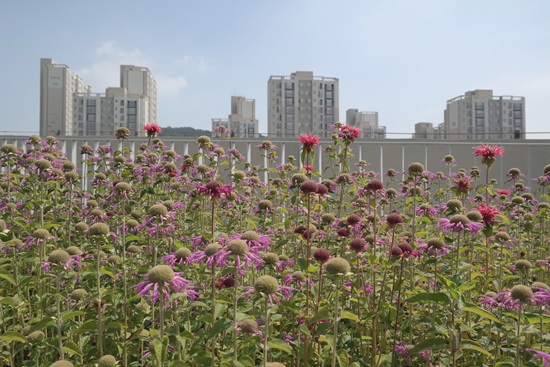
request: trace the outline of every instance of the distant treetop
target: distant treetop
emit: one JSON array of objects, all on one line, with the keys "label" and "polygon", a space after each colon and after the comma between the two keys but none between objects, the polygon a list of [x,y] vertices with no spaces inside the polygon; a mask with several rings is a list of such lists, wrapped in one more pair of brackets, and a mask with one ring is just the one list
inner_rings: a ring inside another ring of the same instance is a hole
[{"label": "distant treetop", "polygon": [[211,131],[207,130],[200,129],[196,129],[192,127],[173,127],[167,126],[169,127],[162,127],[162,133],[158,135],[162,137],[175,136],[190,136],[192,137],[197,136],[201,136],[205,135],[207,136],[211,136]]}]

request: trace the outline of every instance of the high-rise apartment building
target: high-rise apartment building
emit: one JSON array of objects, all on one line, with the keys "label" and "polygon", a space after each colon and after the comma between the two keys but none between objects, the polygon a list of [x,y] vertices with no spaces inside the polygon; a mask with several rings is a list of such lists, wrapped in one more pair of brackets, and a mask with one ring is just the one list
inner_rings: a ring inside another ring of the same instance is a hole
[{"label": "high-rise apartment building", "polygon": [[156,83],[151,73],[147,68],[125,65],[121,65],[121,72],[120,87],[107,88],[105,93],[92,93],[90,87],[66,65],[61,65],[50,59],[41,59],[40,122],[40,132],[41,136],[54,135],[81,136],[113,136],[119,127],[127,127],[134,136],[146,136],[143,128],[146,123],[156,121]]},{"label": "high-rise apartment building", "polygon": [[447,105],[444,114],[444,135],[446,139],[470,140],[495,139],[525,139],[525,98],[514,96],[493,96],[493,90],[473,90],[447,101]]},{"label": "high-rise apartment building", "polygon": [[255,114],[255,99],[248,99],[242,96],[231,96],[231,114],[229,114],[228,119],[216,118],[212,118],[212,132],[215,133],[217,128],[223,125],[231,131],[231,136],[245,138],[251,138],[258,137],[258,121]]},{"label": "high-rise apartment building", "polygon": [[346,112],[346,124],[361,129],[361,138],[382,139],[386,138],[386,126],[379,126],[379,117],[378,112],[364,111],[360,111],[357,109],[348,109]]},{"label": "high-rise apartment building", "polygon": [[312,72],[306,71],[298,71],[288,76],[271,76],[268,81],[268,135],[275,137],[295,137],[302,133],[313,133],[322,137],[330,137],[332,125],[339,120],[339,79],[330,77],[314,76]]},{"label": "high-rise apartment building", "polygon": [[91,88],[87,84],[66,65],[56,63],[53,59],[43,58],[40,61],[40,131],[41,136],[54,135],[73,135],[74,124],[73,117],[73,95],[76,93],[91,93]]},{"label": "high-rise apartment building", "polygon": [[445,124],[441,123],[434,127],[433,123],[429,122],[420,122],[415,124],[415,132],[412,139],[442,140],[446,139],[444,132],[444,125]]}]

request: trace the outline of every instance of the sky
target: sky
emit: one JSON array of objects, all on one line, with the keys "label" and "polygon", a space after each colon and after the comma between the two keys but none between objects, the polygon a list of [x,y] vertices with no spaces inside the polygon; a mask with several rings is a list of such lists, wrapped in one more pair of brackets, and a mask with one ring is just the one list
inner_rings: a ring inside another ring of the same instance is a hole
[{"label": "sky", "polygon": [[231,95],[241,95],[255,100],[260,132],[267,133],[267,81],[271,75],[288,75],[296,71],[313,71],[314,75],[339,78],[340,120],[345,122],[345,111],[350,108],[379,112],[380,125],[387,127],[388,137],[410,137],[416,122],[442,123],[446,101],[473,89],[492,89],[495,95],[525,96],[526,100],[526,125],[529,139],[550,137],[550,0],[513,1],[509,0],[261,0],[144,1],[3,0],[0,15],[0,76],[4,87],[0,89],[0,133],[37,133],[39,128],[40,58],[52,58],[59,63],[67,65],[98,93],[103,93],[106,87],[119,87],[120,64],[131,64],[149,68],[158,83],[158,123],[162,126],[188,126],[210,130],[212,118],[228,118]]}]

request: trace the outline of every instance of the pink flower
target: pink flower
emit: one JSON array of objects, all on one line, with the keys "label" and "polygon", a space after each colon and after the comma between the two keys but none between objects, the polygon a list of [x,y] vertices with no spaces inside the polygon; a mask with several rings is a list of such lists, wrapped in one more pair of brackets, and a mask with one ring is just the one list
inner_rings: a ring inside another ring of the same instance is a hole
[{"label": "pink flower", "polygon": [[357,128],[346,125],[343,125],[340,129],[338,136],[343,139],[348,141],[352,141],[356,138],[360,136],[360,130]]},{"label": "pink flower", "polygon": [[503,150],[501,146],[495,145],[486,145],[484,144],[477,147],[476,148],[473,153],[476,156],[482,156],[482,163],[487,165],[489,168],[496,160],[496,156],[503,156]]},{"label": "pink flower", "polygon": [[200,184],[197,188],[200,194],[209,195],[213,198],[219,198],[223,195],[226,196],[231,193],[232,187],[229,185],[222,186],[219,182],[215,181],[211,181],[206,184]]},{"label": "pink flower", "polygon": [[299,140],[302,144],[303,146],[303,150],[307,152],[311,152],[315,146],[319,145],[320,143],[318,137],[312,134],[301,134],[299,138]]},{"label": "pink flower", "polygon": [[160,134],[162,130],[160,126],[157,124],[153,122],[151,123],[149,123],[144,126],[144,130],[147,132],[147,136],[151,137],[155,137],[156,135]]},{"label": "pink flower", "polygon": [[482,203],[481,203],[479,207],[475,209],[483,216],[483,220],[487,226],[491,225],[495,222],[495,218],[499,213],[500,212],[493,207]]}]

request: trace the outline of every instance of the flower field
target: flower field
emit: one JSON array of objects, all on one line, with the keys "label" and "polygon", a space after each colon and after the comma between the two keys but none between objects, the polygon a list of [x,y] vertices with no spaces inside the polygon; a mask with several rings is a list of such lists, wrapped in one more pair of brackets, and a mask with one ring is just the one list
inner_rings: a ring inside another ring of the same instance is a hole
[{"label": "flower field", "polygon": [[0,325],[0,366],[100,366],[198,366],[341,366],[550,366],[550,195],[550,163],[534,182],[527,182],[519,169],[510,167],[504,183],[491,178],[491,166],[507,153],[498,145],[481,145],[471,149],[480,167],[461,167],[450,154],[441,158],[441,171],[428,172],[420,162],[410,162],[405,173],[389,169],[381,175],[369,170],[367,161],[351,164],[357,128],[336,123],[331,144],[323,151],[329,158],[325,167],[315,167],[315,151],[320,139],[310,134],[300,136],[301,154],[278,165],[278,148],[267,140],[258,145],[257,152],[269,164],[264,168],[253,166],[231,144],[228,131],[219,131],[223,138],[216,142],[205,136],[198,138],[198,151],[182,156],[166,147],[157,136],[161,131],[157,124],[146,125],[150,141],[132,152],[125,144],[130,134],[122,128],[117,133],[121,148],[82,146],[80,162],[72,162],[64,157],[55,138],[31,136],[23,149],[10,144],[0,147]]}]

